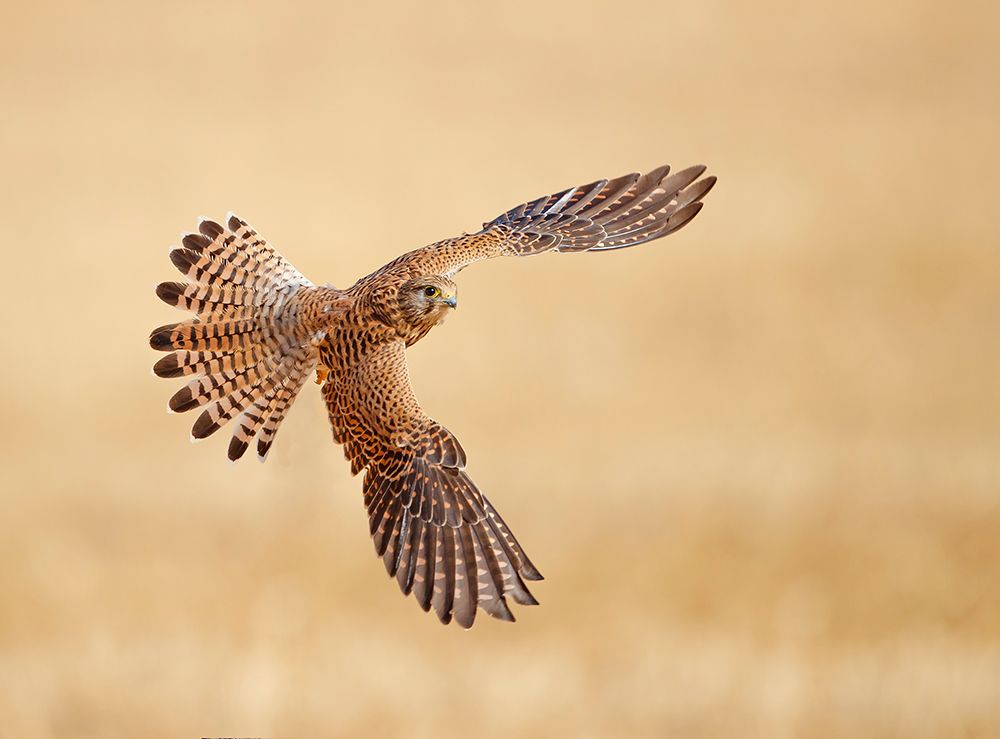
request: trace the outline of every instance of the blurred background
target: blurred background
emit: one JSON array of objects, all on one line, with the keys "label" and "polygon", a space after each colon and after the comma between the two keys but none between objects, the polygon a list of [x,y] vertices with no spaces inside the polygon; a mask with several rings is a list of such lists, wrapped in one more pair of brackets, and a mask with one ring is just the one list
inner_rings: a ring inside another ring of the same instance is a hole
[{"label": "blurred background", "polygon": [[[815,9],[792,1],[471,6],[467,3],[5,3],[0,41],[0,203],[8,264],[2,293],[4,356],[0,554],[0,734],[12,736],[285,736],[385,735],[775,737],[1000,736],[1000,228],[997,224],[999,16],[991,3],[885,2]],[[534,588],[542,606],[518,611],[515,626],[482,618],[471,632],[443,627],[400,594],[373,553],[359,487],[331,439],[317,389],[307,385],[265,464],[226,465],[224,435],[190,446],[190,417],[166,416],[164,405],[179,383],[152,378],[148,330],[180,317],[152,295],[155,282],[176,278],[166,253],[200,216],[239,212],[313,280],[345,286],[403,251],[468,230],[532,196],[666,162],[679,167],[702,161],[721,179],[695,223],[673,237],[621,253],[497,261],[461,274],[462,308],[410,354],[413,382],[424,405],[464,441],[473,475],[548,579]]]}]

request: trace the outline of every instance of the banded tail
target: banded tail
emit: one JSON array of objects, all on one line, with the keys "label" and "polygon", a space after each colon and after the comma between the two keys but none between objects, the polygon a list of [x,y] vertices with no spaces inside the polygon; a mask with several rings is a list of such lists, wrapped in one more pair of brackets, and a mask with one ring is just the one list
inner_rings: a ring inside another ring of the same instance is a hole
[{"label": "banded tail", "polygon": [[225,227],[211,220],[202,220],[198,232],[183,236],[182,247],[170,251],[170,259],[189,282],[163,282],[155,291],[164,302],[195,314],[194,319],[159,327],[149,335],[152,348],[168,353],[152,367],[155,374],[164,378],[185,377],[189,382],[170,398],[168,406],[171,413],[203,408],[192,428],[192,441],[205,438],[236,418],[228,453],[229,460],[240,459],[256,436],[258,458],[264,461],[280,426],[305,381],[316,368],[318,359],[317,343],[324,337],[324,314],[335,304],[339,292],[331,288],[318,288],[273,249],[245,222],[230,214]]}]

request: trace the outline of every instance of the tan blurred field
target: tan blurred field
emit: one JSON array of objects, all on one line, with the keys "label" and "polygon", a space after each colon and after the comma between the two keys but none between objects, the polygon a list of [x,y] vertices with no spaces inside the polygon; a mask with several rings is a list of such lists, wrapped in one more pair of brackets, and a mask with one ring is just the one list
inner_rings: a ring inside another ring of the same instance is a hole
[{"label": "tan blurred field", "polygon": [[[1000,157],[1000,14],[991,3],[884,2],[819,10],[797,3],[593,3],[547,6],[187,3],[5,3],[0,37],[0,217],[6,236],[0,545],[0,736],[407,736],[1000,737]],[[154,298],[152,285],[174,276],[165,252],[198,217],[237,210],[315,281],[345,285],[406,249],[462,232],[530,197],[666,161],[679,167],[703,160],[720,179],[698,220],[675,237],[621,253],[499,261],[461,274],[462,309],[411,352],[412,379],[425,406],[463,439],[472,472],[547,577],[515,626],[482,619],[471,632],[442,627],[401,595],[373,554],[356,481],[332,444],[317,389],[307,386],[265,465],[226,466],[224,438],[188,444],[190,420],[162,412],[176,384],[151,377],[147,331],[178,316]]]}]

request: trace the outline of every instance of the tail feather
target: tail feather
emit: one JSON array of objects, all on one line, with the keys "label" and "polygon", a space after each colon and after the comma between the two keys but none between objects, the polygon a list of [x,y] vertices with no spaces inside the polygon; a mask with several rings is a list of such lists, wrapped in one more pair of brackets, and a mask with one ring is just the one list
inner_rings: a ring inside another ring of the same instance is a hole
[{"label": "tail feather", "polygon": [[247,263],[248,269],[242,265],[214,256],[207,256],[191,250],[182,248],[172,249],[169,254],[170,260],[182,275],[194,282],[206,285],[214,284],[218,285],[223,284],[233,286],[254,285],[254,276],[250,270],[259,266],[252,262]]},{"label": "tail feather", "polygon": [[308,360],[303,358],[296,362],[295,368],[279,389],[276,398],[276,402],[261,427],[257,443],[257,453],[260,460],[266,459],[278,430],[295,398],[308,377],[315,368],[316,361],[314,357]]},{"label": "tail feather", "polygon": [[153,368],[155,374],[160,377],[167,378],[181,377],[196,374],[214,375],[226,371],[238,371],[257,364],[264,357],[261,349],[253,348],[244,352],[223,353],[206,351],[200,352],[181,350],[174,351],[156,362]]},{"label": "tail feather", "polygon": [[152,348],[165,351],[182,349],[192,351],[216,351],[229,352],[249,349],[261,342],[262,336],[260,320],[256,317],[244,318],[237,317],[232,318],[224,314],[213,320],[213,316],[182,323],[165,325],[154,330],[150,336],[150,344]]},{"label": "tail feather", "polygon": [[233,432],[227,454],[228,458],[232,461],[240,459],[247,450],[254,437],[259,431],[278,403],[278,393],[283,383],[277,383],[269,386],[261,398],[257,400],[248,408],[243,411],[238,420]]},{"label": "tail feather", "polygon": [[277,380],[273,374],[259,379],[253,384],[248,384],[233,392],[229,393],[207,406],[195,423],[192,429],[192,436],[198,439],[206,438],[225,425],[235,417],[243,413],[247,408],[261,399],[271,387],[276,384]]},{"label": "tail feather", "polygon": [[169,406],[175,412],[182,412],[224,399],[247,388],[255,387],[265,381],[274,371],[274,362],[268,358],[259,364],[240,371],[223,371],[216,374],[199,376],[192,379],[170,399]]},{"label": "tail feather", "polygon": [[192,320],[161,326],[149,334],[152,348],[169,353],[154,364],[154,373],[163,378],[184,377],[189,381],[170,398],[169,409],[178,412],[203,408],[192,428],[192,438],[205,438],[237,418],[229,448],[229,459],[239,459],[257,436],[259,454],[264,457],[305,379],[315,370],[318,359],[316,343],[323,333],[316,326],[317,304],[338,291],[315,287],[242,220],[230,215],[225,226],[210,220],[201,221],[198,232],[184,235],[181,247],[170,251],[171,262],[189,282],[163,282],[155,289],[160,300],[196,315]]},{"label": "tail feather", "polygon": [[[285,355],[278,370],[271,375],[267,384],[253,400],[242,408],[230,442],[228,454],[230,460],[235,461],[243,456],[253,438],[260,433],[260,442],[266,441],[268,448],[286,412],[311,370],[305,353]],[[268,428],[272,429],[266,439],[264,435]],[[267,449],[260,455],[265,458]]]},{"label": "tail feather", "polygon": [[[199,315],[215,312],[229,311],[229,316],[241,309],[255,307],[256,294],[244,288],[232,285],[206,285],[175,282],[164,282],[157,286],[156,293],[159,298],[168,304]],[[253,312],[246,311],[249,317]]]}]

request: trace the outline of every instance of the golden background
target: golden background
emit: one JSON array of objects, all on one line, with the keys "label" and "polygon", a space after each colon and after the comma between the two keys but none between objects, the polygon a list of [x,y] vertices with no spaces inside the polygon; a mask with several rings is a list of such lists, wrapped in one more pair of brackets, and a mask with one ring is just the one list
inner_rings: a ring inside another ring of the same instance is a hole
[{"label": "golden background", "polygon": [[[389,735],[775,737],[1000,736],[1000,145],[1000,16],[991,3],[886,2],[813,10],[799,3],[398,4],[5,3],[0,37],[0,211],[4,234],[2,434],[3,506],[0,522],[0,735],[15,736]],[[344,286],[403,251],[461,232],[541,193],[667,162],[679,167],[702,161],[721,179],[694,224],[669,239],[621,253],[497,261],[461,274],[461,309],[410,354],[413,380],[423,404],[464,441],[472,472],[547,578],[515,626],[482,619],[471,632],[443,627],[400,594],[371,550],[359,488],[331,439],[316,387],[306,387],[266,464],[226,465],[224,437],[189,445],[190,418],[163,414],[176,383],[151,378],[148,330],[180,316],[153,297],[154,283],[176,277],[165,253],[203,215],[241,214],[314,280]]]}]

